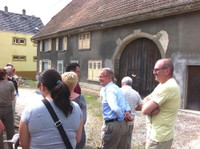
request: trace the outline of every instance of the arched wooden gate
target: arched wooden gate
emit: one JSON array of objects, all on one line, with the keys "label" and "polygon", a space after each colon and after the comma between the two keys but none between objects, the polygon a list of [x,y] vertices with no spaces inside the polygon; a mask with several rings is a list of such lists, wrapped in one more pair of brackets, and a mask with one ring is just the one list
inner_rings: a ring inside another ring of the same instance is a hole
[{"label": "arched wooden gate", "polygon": [[117,75],[118,85],[120,85],[121,81],[124,76],[130,76],[133,80],[133,85],[132,87],[139,92],[141,96],[145,96],[149,94],[155,87],[157,83],[152,72],[154,65],[157,60],[161,58],[161,55],[158,48],[154,42],[153,41],[146,38],[140,38],[133,41],[125,47],[125,48],[121,55],[120,59],[118,77]]}]

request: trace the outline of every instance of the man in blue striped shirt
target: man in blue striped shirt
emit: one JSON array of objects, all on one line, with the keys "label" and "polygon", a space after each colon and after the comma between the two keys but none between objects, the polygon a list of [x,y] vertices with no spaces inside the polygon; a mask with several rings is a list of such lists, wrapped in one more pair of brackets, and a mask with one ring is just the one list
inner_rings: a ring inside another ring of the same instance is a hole
[{"label": "man in blue striped shirt", "polygon": [[114,76],[114,72],[109,68],[103,68],[100,73],[99,80],[101,85],[103,86],[100,92],[100,94],[102,98],[102,110],[103,118],[105,122],[103,127],[102,128],[102,144],[101,148],[104,149],[125,149],[127,145],[127,131],[126,126],[127,128],[127,122],[124,120],[131,120],[130,107],[128,103],[127,103],[123,94],[119,87],[115,84],[113,82]]}]

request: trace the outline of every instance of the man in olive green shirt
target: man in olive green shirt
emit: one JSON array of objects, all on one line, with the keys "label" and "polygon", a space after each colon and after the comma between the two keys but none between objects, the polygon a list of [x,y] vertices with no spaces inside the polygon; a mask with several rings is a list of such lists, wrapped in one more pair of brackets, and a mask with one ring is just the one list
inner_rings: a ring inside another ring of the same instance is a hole
[{"label": "man in olive green shirt", "polygon": [[146,149],[170,149],[172,145],[174,134],[173,129],[180,104],[180,93],[178,85],[174,78],[172,77],[174,68],[171,59],[161,59],[156,62],[156,63],[154,67],[153,73],[155,76],[155,80],[159,82],[158,86],[155,88],[153,92],[144,99],[142,109],[142,113],[147,116],[147,138]]}]

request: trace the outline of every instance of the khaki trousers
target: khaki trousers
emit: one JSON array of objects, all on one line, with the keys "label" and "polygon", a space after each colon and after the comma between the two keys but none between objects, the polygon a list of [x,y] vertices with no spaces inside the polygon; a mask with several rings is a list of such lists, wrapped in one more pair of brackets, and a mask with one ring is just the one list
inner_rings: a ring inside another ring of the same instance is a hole
[{"label": "khaki trousers", "polygon": [[127,144],[127,137],[124,137],[128,134],[126,133],[127,127],[126,129],[127,125],[125,121],[113,121],[115,122],[110,122],[103,125],[102,130],[102,142],[101,149],[125,149]]},{"label": "khaki trousers", "polygon": [[173,140],[174,139],[168,140],[170,141],[161,142],[157,142],[150,139],[147,143],[146,145],[146,149],[171,149],[172,144]]}]

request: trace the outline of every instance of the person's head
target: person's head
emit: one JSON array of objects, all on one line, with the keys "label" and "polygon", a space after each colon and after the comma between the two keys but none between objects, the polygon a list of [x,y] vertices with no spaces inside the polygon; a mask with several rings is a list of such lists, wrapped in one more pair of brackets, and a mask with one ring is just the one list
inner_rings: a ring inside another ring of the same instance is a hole
[{"label": "person's head", "polygon": [[38,88],[39,88],[41,92],[43,97],[46,98],[50,96],[53,100],[56,106],[58,106],[67,116],[70,111],[71,114],[72,109],[69,98],[70,97],[70,93],[69,89],[62,81],[62,79],[59,73],[54,69],[50,69],[46,70],[39,75],[38,82]]},{"label": "person's head", "polygon": [[154,76],[155,74],[155,80],[159,82],[160,83],[165,83],[168,79],[172,78],[174,67],[172,62],[171,59],[167,58],[163,58],[165,59],[161,59],[157,61],[155,65],[153,71]]},{"label": "person's head", "polygon": [[121,85],[124,86],[125,85],[132,86],[132,79],[128,76],[124,77],[121,81]]},{"label": "person's head", "polygon": [[0,68],[0,80],[5,80],[6,78],[6,76],[7,74],[5,69]]},{"label": "person's head", "polygon": [[71,63],[67,66],[66,71],[66,72],[70,72],[71,71],[75,72],[79,77],[80,73],[80,65],[77,63]]},{"label": "person's head", "polygon": [[74,72],[66,72],[62,74],[62,80],[69,88],[70,92],[74,91],[74,89],[78,82],[78,77],[76,73]]},{"label": "person's head", "polygon": [[113,70],[112,70],[109,68],[102,68],[102,71],[101,69],[99,77],[100,85],[104,86],[110,82],[113,82],[114,78],[114,74]]},{"label": "person's head", "polygon": [[10,63],[6,64],[5,68],[8,75],[9,76],[14,76],[15,74],[15,70],[14,66]]}]

